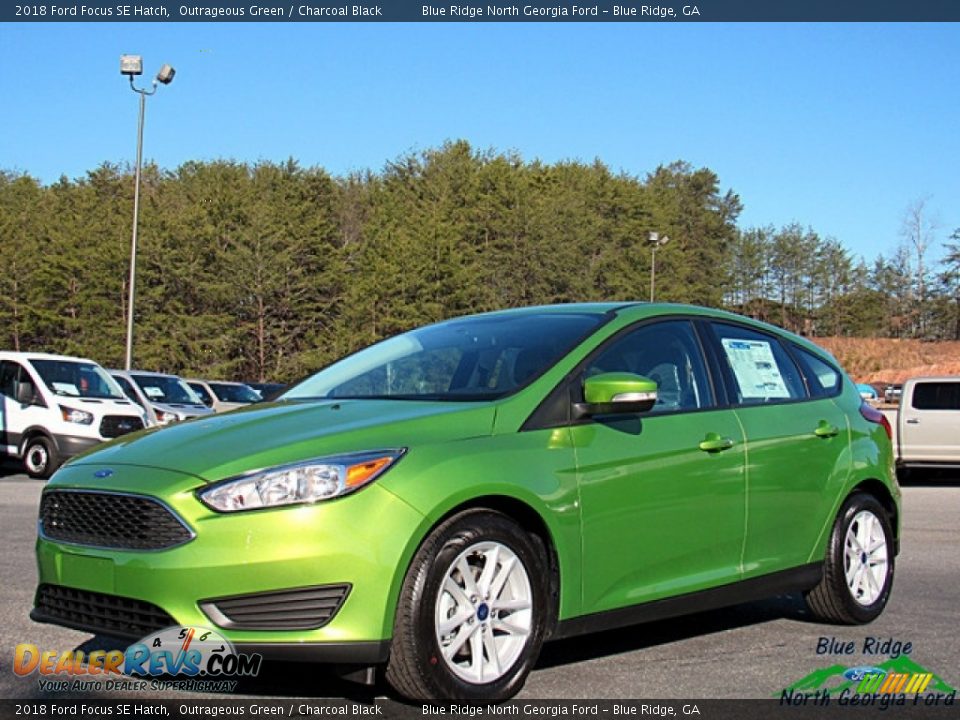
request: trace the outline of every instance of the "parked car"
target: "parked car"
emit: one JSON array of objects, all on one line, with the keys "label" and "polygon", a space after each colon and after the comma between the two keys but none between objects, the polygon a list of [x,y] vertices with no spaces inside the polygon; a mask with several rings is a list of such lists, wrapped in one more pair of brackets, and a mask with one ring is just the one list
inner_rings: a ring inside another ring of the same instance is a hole
[{"label": "parked car", "polygon": [[252,388],[243,383],[228,381],[208,381],[197,379],[187,379],[186,382],[202,401],[204,405],[218,412],[233,410],[262,400],[261,396]]},{"label": "parked car", "polygon": [[63,461],[106,440],[144,428],[145,414],[126,398],[118,386],[98,364],[90,359],[50,354],[2,351],[0,355],[0,453],[21,460],[26,473],[35,478],[48,478]]},{"label": "parked car", "polygon": [[861,397],[866,400],[874,400],[878,399],[878,395],[876,389],[871,385],[864,383],[858,383],[857,388]]},{"label": "parked car", "polygon": [[246,384],[253,389],[260,395],[261,399],[269,401],[276,397],[287,389],[288,385],[280,383],[266,383],[252,382]]},{"label": "parked car", "polygon": [[884,393],[885,402],[890,403],[898,403],[902,393],[902,384],[896,383],[898,384],[890,384],[886,386]]},{"label": "parked car", "polygon": [[[737,315],[684,305],[608,303],[527,308],[449,320],[396,336],[332,364],[269,403],[201,419],[101,449],[61,468],[41,498],[35,620],[134,638],[174,625],[214,628],[241,651],[367,666],[386,663],[386,678],[402,696],[419,699],[503,700],[519,692],[545,641],[782,593],[803,591],[813,619],[838,623],[866,623],[881,615],[890,595],[899,543],[900,492],[894,476],[891,443],[878,412],[866,404],[832,357],[803,338]],[[138,525],[119,522],[77,538],[90,512],[125,518],[131,493],[158,529],[144,540]],[[110,561],[111,573],[73,580],[90,557]],[[95,490],[96,507],[75,500]]]},{"label": "parked car", "polygon": [[891,428],[896,461],[899,467],[906,469],[960,468],[960,376],[910,378],[903,385],[899,405],[894,409],[884,409],[885,420]]},{"label": "parked car", "polygon": [[142,407],[147,414],[150,425],[163,425],[209,414],[213,412],[182,379],[175,375],[138,370],[109,370],[110,374],[128,397]]}]

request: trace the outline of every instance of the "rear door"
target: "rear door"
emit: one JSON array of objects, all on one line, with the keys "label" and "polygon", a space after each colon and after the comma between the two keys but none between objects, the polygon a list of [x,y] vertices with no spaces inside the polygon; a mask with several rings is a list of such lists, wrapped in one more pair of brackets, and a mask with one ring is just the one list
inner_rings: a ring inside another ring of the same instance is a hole
[{"label": "rear door", "polygon": [[744,577],[753,577],[806,564],[836,495],[848,475],[849,430],[846,417],[830,397],[842,389],[839,372],[833,369],[834,380],[823,377],[830,390],[808,386],[793,348],[788,348],[777,336],[731,323],[712,322],[717,354],[730,396],[745,432],[747,448],[746,481],[747,512],[746,537],[743,552]]},{"label": "rear door", "polygon": [[901,405],[900,441],[902,457],[908,461],[955,464],[960,463],[960,380],[930,379],[915,381],[912,390]]}]

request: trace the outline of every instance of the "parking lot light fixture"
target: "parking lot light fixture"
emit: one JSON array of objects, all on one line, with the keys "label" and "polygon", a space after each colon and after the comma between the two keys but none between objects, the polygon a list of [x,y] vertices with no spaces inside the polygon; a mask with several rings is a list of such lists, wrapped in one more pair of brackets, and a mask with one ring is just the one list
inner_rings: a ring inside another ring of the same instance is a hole
[{"label": "parking lot light fixture", "polygon": [[121,55],[120,68],[121,74],[128,76],[131,89],[140,95],[135,174],[135,182],[130,265],[128,289],[127,324],[125,369],[130,370],[132,362],[132,347],[134,316],[136,261],[140,187],[141,179],[143,132],[146,96],[155,94],[160,84],[169,85],[172,81],[176,72],[172,66],[164,64],[153,81],[150,89],[136,88],[134,78],[142,74],[142,57],[138,55]]},{"label": "parking lot light fixture", "polygon": [[651,231],[648,236],[648,240],[651,247],[651,263],[650,286],[650,303],[654,302],[655,295],[656,252],[658,248],[662,247],[669,241],[669,237],[665,235],[661,235],[657,232]]}]

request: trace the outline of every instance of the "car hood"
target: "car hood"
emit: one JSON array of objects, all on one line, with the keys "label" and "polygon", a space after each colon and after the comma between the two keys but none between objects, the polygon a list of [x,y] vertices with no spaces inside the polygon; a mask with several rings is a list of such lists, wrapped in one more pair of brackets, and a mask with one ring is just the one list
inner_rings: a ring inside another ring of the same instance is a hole
[{"label": "car hood", "polygon": [[124,437],[76,458],[70,465],[130,465],[160,468],[189,474],[211,482],[254,470],[338,453],[404,447],[486,435],[492,432],[495,410],[493,404],[376,400],[342,400],[338,401],[298,401],[258,404],[226,414],[216,414]]},{"label": "car hood", "polygon": [[186,403],[161,403],[150,401],[154,409],[190,417],[207,415],[213,412],[211,409],[203,405],[198,405]]}]

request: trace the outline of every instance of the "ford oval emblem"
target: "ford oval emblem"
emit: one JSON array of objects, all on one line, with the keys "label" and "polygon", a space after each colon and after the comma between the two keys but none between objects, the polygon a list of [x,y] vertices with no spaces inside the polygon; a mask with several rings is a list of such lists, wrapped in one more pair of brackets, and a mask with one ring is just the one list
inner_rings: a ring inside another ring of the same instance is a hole
[{"label": "ford oval emblem", "polygon": [[115,472],[111,469],[103,469],[95,472],[94,475],[95,478],[106,478],[112,476]]}]

